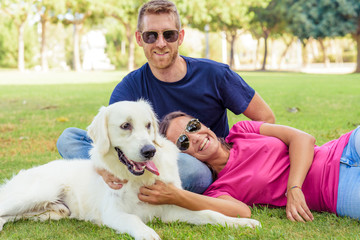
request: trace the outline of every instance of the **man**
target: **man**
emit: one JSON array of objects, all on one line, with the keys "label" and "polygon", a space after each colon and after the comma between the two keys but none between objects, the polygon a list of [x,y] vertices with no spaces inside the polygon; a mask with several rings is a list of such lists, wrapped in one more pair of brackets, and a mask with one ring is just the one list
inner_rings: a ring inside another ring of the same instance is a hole
[{"label": "man", "polygon": [[[165,0],[153,0],[143,5],[139,12],[137,30],[135,34],[137,44],[143,49],[148,62],[138,69],[128,74],[115,88],[111,96],[109,104],[119,101],[145,99],[151,102],[156,113],[160,119],[169,112],[180,110],[197,118],[216,133],[220,137],[225,137],[229,131],[227,116],[227,108],[236,114],[243,114],[253,120],[275,123],[275,117],[270,108],[256,92],[236,73],[229,69],[227,65],[204,59],[196,59],[178,55],[178,48],[183,43],[185,32],[181,27],[179,15],[175,6],[172,2]],[[211,173],[207,166],[188,155],[182,153],[179,157],[179,170],[184,189],[198,193],[203,193],[212,182]],[[83,130],[71,128],[64,131],[58,141],[57,146],[60,154],[65,158],[88,158],[88,152],[91,147],[91,141]],[[110,187],[116,189],[120,189],[123,182],[115,178],[107,172],[99,170],[99,172]]]}]

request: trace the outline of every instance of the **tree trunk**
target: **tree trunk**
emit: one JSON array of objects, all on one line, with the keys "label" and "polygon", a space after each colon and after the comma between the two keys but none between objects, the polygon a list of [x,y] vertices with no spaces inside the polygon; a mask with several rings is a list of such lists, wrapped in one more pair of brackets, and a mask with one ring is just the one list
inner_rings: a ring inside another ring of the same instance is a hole
[{"label": "tree trunk", "polygon": [[353,34],[353,37],[356,42],[357,46],[357,56],[356,67],[355,71],[356,73],[360,73],[360,34]]},{"label": "tree trunk", "polygon": [[135,68],[135,46],[133,32],[130,25],[128,24],[124,26],[126,26],[126,35],[128,40],[129,46],[128,64],[128,71],[133,71]]},{"label": "tree trunk", "polygon": [[261,70],[265,71],[266,69],[266,63],[268,51],[267,40],[268,40],[269,32],[268,30],[264,30],[264,55],[263,62]]},{"label": "tree trunk", "polygon": [[22,22],[18,27],[18,70],[20,71],[24,71],[25,69],[24,49],[24,36],[25,22]]},{"label": "tree trunk", "polygon": [[306,68],[308,65],[308,59],[307,46],[307,42],[304,42],[307,40],[303,40],[302,43],[302,64],[303,66],[301,67]]},{"label": "tree trunk", "polygon": [[284,42],[286,46],[285,50],[282,53],[279,59],[278,63],[278,67],[280,70],[283,63],[283,61],[288,51],[294,40],[294,37],[292,37],[290,41],[287,43],[283,37],[283,42]]},{"label": "tree trunk", "polygon": [[73,66],[75,71],[81,71],[80,51],[79,44],[80,36],[80,32],[81,24],[76,22],[72,25],[74,26],[73,39]]},{"label": "tree trunk", "polygon": [[258,63],[258,58],[260,46],[260,40],[261,39],[257,38],[256,48],[255,52],[254,65],[254,69],[257,69]]},{"label": "tree trunk", "polygon": [[326,68],[330,67],[329,66],[329,63],[330,61],[327,54],[326,48],[325,46],[322,38],[319,38],[318,40],[322,50],[323,54],[323,62]]},{"label": "tree trunk", "polygon": [[42,71],[47,71],[48,69],[48,64],[46,56],[47,55],[46,42],[46,25],[47,21],[45,19],[41,19],[42,30],[41,39],[41,63]]},{"label": "tree trunk", "polygon": [[232,34],[230,36],[230,60],[229,65],[231,69],[234,69],[234,47],[235,43],[236,35]]}]

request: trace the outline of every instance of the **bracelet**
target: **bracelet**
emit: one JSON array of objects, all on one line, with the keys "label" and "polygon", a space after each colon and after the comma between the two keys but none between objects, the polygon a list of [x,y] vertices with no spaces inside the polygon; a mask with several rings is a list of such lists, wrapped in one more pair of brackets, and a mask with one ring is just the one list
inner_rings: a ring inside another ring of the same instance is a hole
[{"label": "bracelet", "polygon": [[291,190],[295,188],[299,188],[301,190],[303,189],[299,186],[296,185],[291,187],[286,191],[285,195],[287,198],[287,193]]}]

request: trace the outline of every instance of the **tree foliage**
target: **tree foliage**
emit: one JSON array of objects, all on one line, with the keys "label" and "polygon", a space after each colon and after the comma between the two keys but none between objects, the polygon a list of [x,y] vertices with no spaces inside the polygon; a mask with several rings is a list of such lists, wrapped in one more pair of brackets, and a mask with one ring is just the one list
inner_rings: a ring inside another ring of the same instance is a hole
[{"label": "tree foliage", "polygon": [[[226,32],[226,38],[230,46],[230,66],[233,67],[234,57],[235,41],[242,32],[249,31],[265,39],[263,69],[265,69],[267,52],[267,39],[290,34],[300,39],[305,44],[309,38],[318,40],[320,44],[325,39],[340,36],[350,35],[357,43],[358,58],[357,71],[360,71],[360,0],[354,0],[228,0],[224,0],[220,3],[216,0],[174,0],[181,17],[182,24],[203,31],[206,25],[212,32]],[[46,50],[47,28],[49,24],[59,21],[73,27],[73,33],[72,62],[75,70],[81,69],[81,63],[79,43],[82,32],[94,26],[111,29],[112,33],[107,36],[108,41],[112,41],[109,47],[113,51],[126,51],[126,56],[118,54],[115,59],[121,59],[121,62],[127,62],[128,70],[135,69],[135,55],[139,48],[135,48],[134,33],[136,29],[138,10],[148,0],[107,0],[101,1],[89,0],[0,0],[0,12],[3,18],[5,14],[11,18],[11,22],[2,21],[1,29],[7,32],[6,34],[0,33],[0,62],[8,59],[7,66],[12,66],[14,61],[11,57],[16,56],[16,61],[19,69],[23,70],[25,66],[24,60],[32,62],[34,57],[30,58],[25,54],[40,48],[41,64],[43,69],[47,69]],[[35,31],[35,23],[41,25],[41,42],[39,47],[33,47],[31,33],[28,38],[24,40],[25,28],[30,15],[33,25],[28,32]],[[10,35],[18,40],[17,51],[14,55],[14,47],[4,42],[3,40]],[[113,21],[105,22],[110,18],[115,19],[120,26],[109,26],[108,23],[118,25]],[[38,22],[33,21],[33,16],[37,16]]]},{"label": "tree foliage", "polygon": [[283,12],[286,16],[288,26],[293,34],[299,38],[304,43],[310,38],[321,40],[325,38],[331,38],[339,36],[344,36],[348,34],[352,35],[357,44],[358,51],[357,52],[358,58],[356,71],[360,73],[360,1],[356,0],[283,0]]}]

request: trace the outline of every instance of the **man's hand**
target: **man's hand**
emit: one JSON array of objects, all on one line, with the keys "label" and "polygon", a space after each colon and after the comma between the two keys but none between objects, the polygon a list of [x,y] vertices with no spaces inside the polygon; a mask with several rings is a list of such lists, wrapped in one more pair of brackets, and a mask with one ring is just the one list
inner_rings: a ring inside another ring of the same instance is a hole
[{"label": "man's hand", "polygon": [[127,180],[121,180],[116,177],[112,174],[107,171],[108,170],[102,169],[96,169],[96,171],[103,179],[106,184],[111,188],[115,190],[118,190],[122,188],[123,186],[123,184],[125,184],[129,181]]},{"label": "man's hand", "polygon": [[314,218],[306,203],[306,201],[303,193],[301,189],[299,188],[294,188],[290,190],[289,190],[287,194],[287,198],[286,213],[288,219],[292,221],[297,221],[301,222],[308,221],[313,221]]}]

